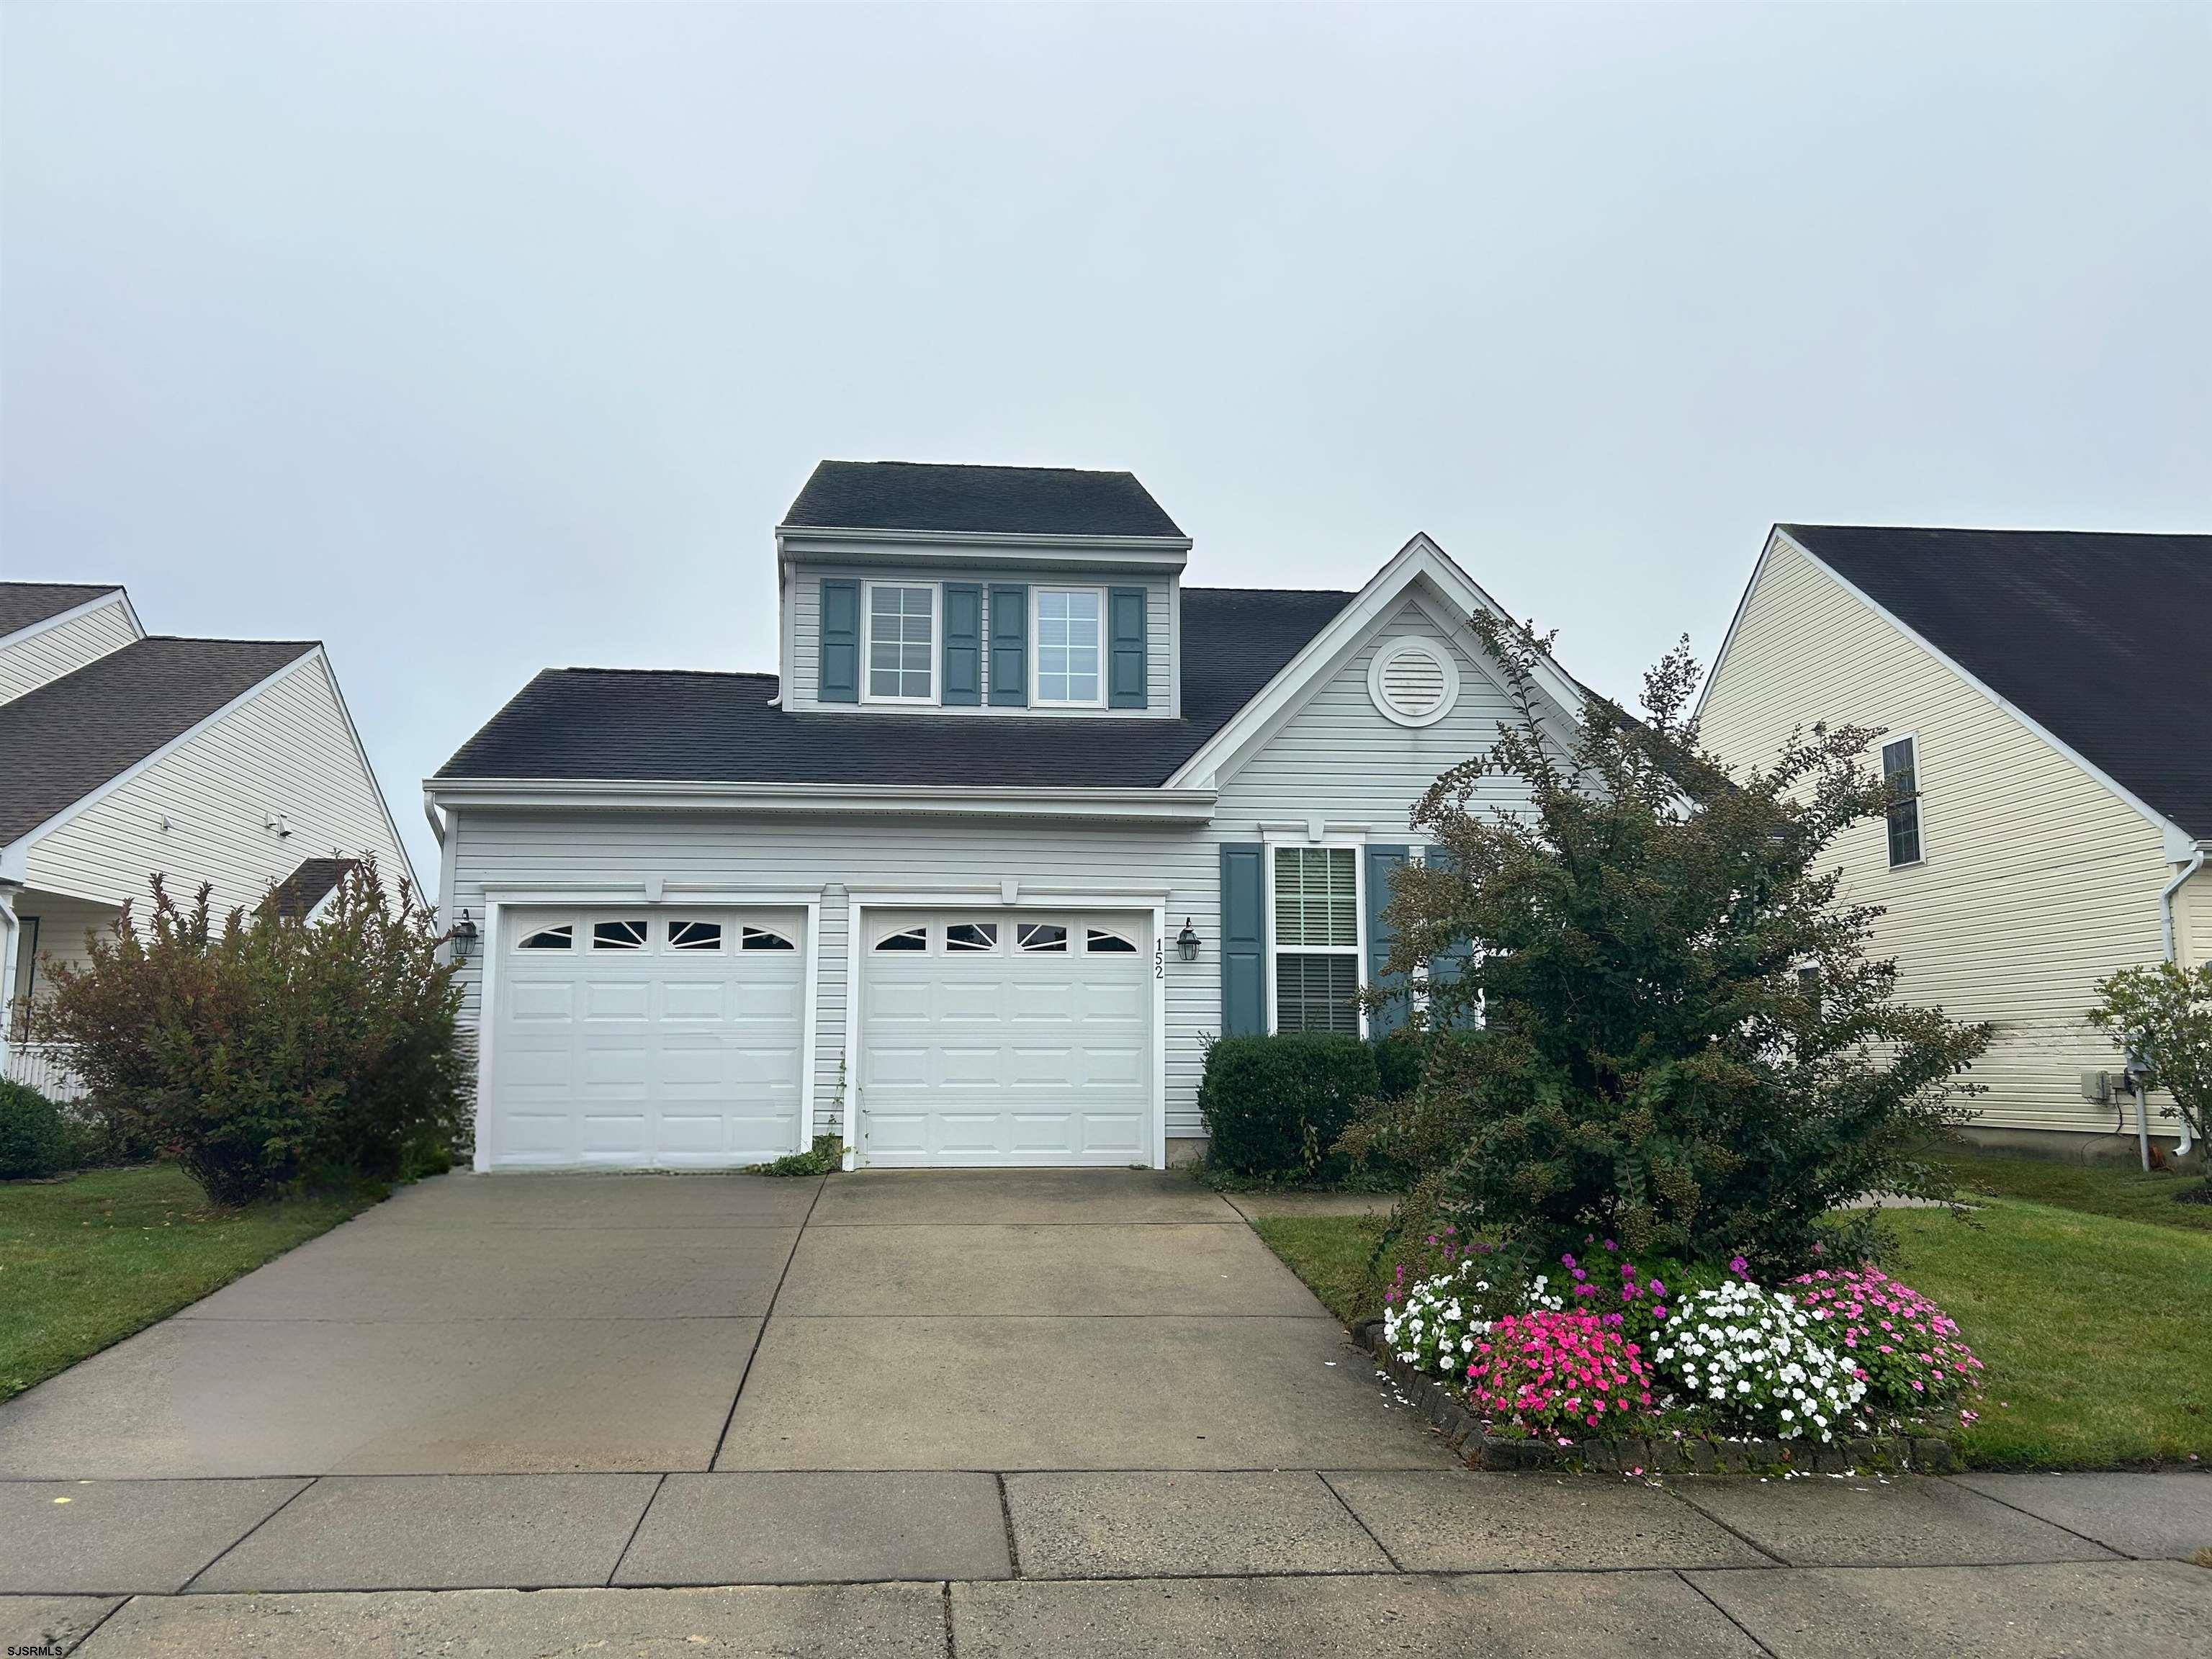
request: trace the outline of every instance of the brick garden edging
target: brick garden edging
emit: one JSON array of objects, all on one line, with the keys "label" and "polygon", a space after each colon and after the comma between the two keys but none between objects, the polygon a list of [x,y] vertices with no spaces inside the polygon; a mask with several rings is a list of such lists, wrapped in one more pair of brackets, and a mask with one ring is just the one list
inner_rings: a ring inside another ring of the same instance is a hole
[{"label": "brick garden edging", "polygon": [[1952,1443],[1939,1437],[1864,1436],[1825,1446],[1755,1437],[1747,1439],[1598,1437],[1563,1446],[1527,1438],[1492,1436],[1455,1393],[1389,1355],[1382,1340],[1382,1322],[1373,1320],[1352,1329],[1352,1336],[1470,1468],[1491,1470],[1543,1469],[1615,1474],[1638,1468],[1647,1474],[1765,1473],[1778,1469],[1833,1474],[1878,1468],[1942,1474],[1956,1467]]}]

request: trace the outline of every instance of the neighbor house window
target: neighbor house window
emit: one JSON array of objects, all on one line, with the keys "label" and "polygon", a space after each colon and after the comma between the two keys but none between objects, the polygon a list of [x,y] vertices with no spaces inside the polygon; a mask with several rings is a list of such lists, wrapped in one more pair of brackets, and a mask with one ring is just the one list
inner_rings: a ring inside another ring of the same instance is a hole
[{"label": "neighbor house window", "polygon": [[1917,738],[1909,736],[1885,744],[1881,753],[1885,779],[1897,794],[1896,803],[1887,811],[1887,861],[1892,867],[1917,864],[1923,860],[1920,799],[1917,783]]},{"label": "neighbor house window", "polygon": [[1098,589],[1036,589],[1035,702],[1041,705],[1097,705],[1101,702],[1101,624],[1103,599]]},{"label": "neighbor house window", "polygon": [[868,585],[866,614],[867,696],[870,701],[929,702],[934,701],[934,648],[937,590],[933,585],[907,586],[872,583]]},{"label": "neighbor house window", "polygon": [[1359,986],[1358,851],[1352,848],[1279,847],[1273,854],[1275,1030],[1284,1032],[1316,1031],[1359,1036],[1362,1024],[1355,1000]]}]

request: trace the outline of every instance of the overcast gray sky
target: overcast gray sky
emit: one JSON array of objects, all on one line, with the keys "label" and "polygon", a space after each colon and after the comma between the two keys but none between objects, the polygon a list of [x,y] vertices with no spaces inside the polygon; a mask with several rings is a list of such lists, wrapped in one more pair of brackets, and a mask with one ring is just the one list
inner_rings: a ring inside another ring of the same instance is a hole
[{"label": "overcast gray sky", "polygon": [[13,0],[0,21],[0,569],[18,579],[124,580],[153,630],[325,639],[404,832],[429,874],[418,783],[533,672],[548,664],[774,668],[772,525],[821,456],[1132,467],[1195,540],[1192,581],[1356,587],[1416,529],[1426,529],[1512,610],[1560,629],[1566,665],[1616,696],[1682,630],[1710,657],[1769,523],[1779,520],[2212,530],[2212,7],[1402,8],[49,6]]}]

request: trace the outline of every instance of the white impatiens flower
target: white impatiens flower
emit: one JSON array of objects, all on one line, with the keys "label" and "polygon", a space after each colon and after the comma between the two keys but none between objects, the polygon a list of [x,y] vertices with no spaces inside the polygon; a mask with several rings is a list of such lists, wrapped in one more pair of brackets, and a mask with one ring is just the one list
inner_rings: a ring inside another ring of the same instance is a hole
[{"label": "white impatiens flower", "polygon": [[1451,1269],[1414,1283],[1400,1301],[1385,1309],[1384,1342],[1401,1363],[1434,1375],[1462,1377],[1480,1338],[1488,1333],[1492,1322],[1484,1310],[1492,1285],[1477,1273],[1480,1256],[1463,1255]]},{"label": "white impatiens flower", "polygon": [[1662,1376],[1723,1404],[1724,1414],[1747,1430],[1787,1439],[1812,1435],[1825,1442],[1833,1440],[1837,1425],[1849,1420],[1866,1391],[1848,1359],[1823,1343],[1812,1319],[1789,1297],[1747,1282],[1732,1282],[1681,1298],[1674,1319],[1659,1333],[1650,1358]]}]

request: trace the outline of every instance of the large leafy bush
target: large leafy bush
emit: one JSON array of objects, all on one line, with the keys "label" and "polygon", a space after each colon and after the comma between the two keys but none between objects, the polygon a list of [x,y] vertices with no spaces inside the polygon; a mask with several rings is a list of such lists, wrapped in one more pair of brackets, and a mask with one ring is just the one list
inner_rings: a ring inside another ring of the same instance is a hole
[{"label": "large leafy bush", "polygon": [[[1344,1143],[1354,1155],[1395,1158],[1419,1172],[1410,1216],[1444,1216],[1545,1254],[1599,1233],[1640,1256],[1721,1261],[1741,1250],[1770,1276],[1819,1261],[1822,1218],[1871,1191],[1947,1197],[1950,1184],[1927,1153],[1942,1130],[1963,1116],[1961,1075],[1987,1046],[1991,1031],[1896,1000],[1896,965],[1866,954],[1875,908],[1841,902],[1839,871],[1819,869],[1840,832],[1892,805],[1887,787],[1861,761],[1873,732],[1818,727],[1790,742],[1771,766],[1730,774],[1700,747],[1689,704],[1698,671],[1684,646],[1647,676],[1643,721],[1597,698],[1568,744],[1534,678],[1549,642],[1480,615],[1472,623],[1502,669],[1519,709],[1491,750],[1443,775],[1411,815],[1439,854],[1395,875],[1389,909],[1394,974],[1456,957],[1459,972],[1431,977],[1414,1020],[1428,1051],[1419,1087],[1365,1111]],[[1830,1251],[1853,1260],[1872,1240],[1825,1235]],[[1498,778],[1527,805],[1499,810]]]},{"label": "large leafy bush", "polygon": [[56,1174],[75,1163],[75,1136],[59,1106],[35,1088],[14,1081],[0,1079],[0,1180],[44,1177]]},{"label": "large leafy bush", "polygon": [[72,1065],[88,1089],[88,1108],[118,1143],[148,1142],[176,1158],[216,1201],[234,1205],[304,1177],[391,1179],[442,1166],[466,1133],[468,1074],[458,1041],[456,966],[437,961],[441,936],[405,884],[389,891],[372,860],[350,871],[313,925],[268,904],[215,921],[205,885],[189,906],[179,906],[155,877],[144,927],[136,926],[130,908],[80,966],[56,965],[52,998],[33,1012],[41,1036],[73,1046]]}]

